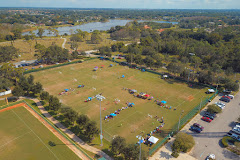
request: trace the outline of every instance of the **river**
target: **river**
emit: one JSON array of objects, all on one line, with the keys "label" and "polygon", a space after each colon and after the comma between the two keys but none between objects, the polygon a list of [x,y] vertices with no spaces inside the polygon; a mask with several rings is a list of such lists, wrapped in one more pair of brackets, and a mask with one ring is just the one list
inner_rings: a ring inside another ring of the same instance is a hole
[{"label": "river", "polygon": [[[55,28],[59,31],[59,35],[64,35],[62,34],[67,33],[69,35],[71,34],[70,31],[71,30],[75,31],[77,29],[81,29],[79,30],[90,32],[96,30],[101,30],[105,31],[111,29],[109,28],[114,27],[118,25],[120,26],[124,26],[129,22],[134,21],[132,20],[121,20],[111,19],[107,22],[93,22],[80,25],[72,26],[61,27]],[[178,22],[160,21],[154,21],[152,22],[161,23],[167,23],[178,24]],[[52,32],[50,35],[48,30],[44,30],[43,36],[54,36]],[[146,20],[138,20],[138,22],[149,22]],[[39,30],[35,30],[32,32],[36,34],[38,31]],[[24,32],[23,35],[29,34],[29,32]]]}]

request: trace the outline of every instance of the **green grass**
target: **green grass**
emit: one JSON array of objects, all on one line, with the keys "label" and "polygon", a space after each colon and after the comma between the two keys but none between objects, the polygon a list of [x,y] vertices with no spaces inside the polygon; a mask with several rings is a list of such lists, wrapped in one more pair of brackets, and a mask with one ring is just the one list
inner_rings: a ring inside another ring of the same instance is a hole
[{"label": "green grass", "polygon": [[[83,102],[90,96],[94,96],[97,94],[102,93],[106,98],[102,103],[102,118],[120,108],[125,107],[127,101],[135,103],[135,106],[122,111],[117,117],[112,120],[106,121],[103,120],[104,137],[108,140],[117,135],[125,137],[129,143],[133,143],[137,142],[136,135],[140,135],[143,130],[144,135],[149,133],[161,124],[154,118],[148,117],[148,113],[153,116],[164,117],[165,125],[163,128],[163,134],[157,134],[156,136],[161,139],[168,133],[177,122],[181,112],[183,109],[185,115],[200,103],[201,98],[208,96],[204,93],[207,89],[197,86],[190,87],[186,84],[178,81],[170,80],[162,80],[158,75],[146,72],[144,72],[117,65],[115,63],[108,61],[92,60],[81,64],[75,64],[33,73],[35,77],[36,81],[40,81],[43,85],[44,89],[53,95],[58,97],[62,103],[81,113],[87,114],[91,119],[97,121],[98,125],[100,121],[99,112],[99,102],[95,99],[90,102]],[[121,88],[127,88],[135,89],[141,92],[146,92],[152,95],[154,99],[165,100],[167,101],[167,105],[177,109],[176,110],[163,108],[159,106],[153,101],[136,98]],[[57,94],[67,88],[71,88],[76,90],[71,91],[69,95],[64,95],[60,96]],[[97,72],[92,71],[95,66],[99,66],[104,65],[104,68],[99,68]],[[120,104],[115,104],[114,101],[117,98],[121,100]],[[85,88],[78,88],[76,87],[81,84],[85,84]],[[115,67],[107,67],[113,63]],[[125,78],[118,78],[122,75],[125,75]]]},{"label": "green grass", "polygon": [[[1,142],[0,151],[0,159],[9,160],[16,159],[20,160],[33,159],[40,159],[38,160],[47,159],[51,160],[56,159],[63,159],[61,160],[70,159],[80,159],[64,144],[33,116],[24,108],[20,107],[0,113],[0,127],[1,125],[0,134],[0,144]],[[48,143],[50,141],[54,142],[57,145],[54,147],[49,146]]]}]

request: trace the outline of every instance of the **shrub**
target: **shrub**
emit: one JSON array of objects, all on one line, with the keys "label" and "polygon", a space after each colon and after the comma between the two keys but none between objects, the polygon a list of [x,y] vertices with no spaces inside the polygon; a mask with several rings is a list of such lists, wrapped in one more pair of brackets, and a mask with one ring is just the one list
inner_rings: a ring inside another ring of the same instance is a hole
[{"label": "shrub", "polygon": [[191,149],[195,144],[195,142],[192,136],[182,132],[180,133],[178,133],[176,138],[172,146],[171,145],[173,152],[177,152],[177,153],[181,152],[185,152],[185,153],[191,150]]},{"label": "shrub", "polygon": [[221,141],[224,147],[228,147],[228,139],[231,137],[226,136],[222,138],[222,141]]},{"label": "shrub", "polygon": [[54,142],[50,141],[47,143],[52,147],[56,146],[56,144]]},{"label": "shrub", "polygon": [[212,113],[220,113],[222,111],[221,108],[214,104],[213,105],[209,105],[207,109],[207,112]]},{"label": "shrub", "polygon": [[174,151],[171,155],[175,158],[177,158],[179,155],[179,153],[175,152]]}]

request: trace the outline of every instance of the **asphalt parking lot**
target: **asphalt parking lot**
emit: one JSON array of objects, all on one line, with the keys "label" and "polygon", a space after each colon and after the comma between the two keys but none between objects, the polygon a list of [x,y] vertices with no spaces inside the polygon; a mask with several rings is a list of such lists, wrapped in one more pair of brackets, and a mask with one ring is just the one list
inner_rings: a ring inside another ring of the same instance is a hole
[{"label": "asphalt parking lot", "polygon": [[[221,141],[220,141],[225,134],[231,130],[234,125],[234,121],[239,117],[240,113],[240,92],[239,92],[234,96],[236,97],[230,101],[232,102],[226,103],[226,107],[223,109],[222,113],[218,114],[216,118],[210,123],[201,120],[202,115],[204,114],[205,110],[201,110],[200,116],[199,114],[189,123],[180,131],[182,131],[192,135],[194,137],[196,144],[190,155],[200,160],[204,160],[210,153],[215,154],[217,160],[239,160],[240,156],[236,155],[221,146]],[[200,134],[198,133],[193,132],[189,130],[190,126],[194,123],[198,123],[204,127],[204,129]],[[219,97],[218,95],[212,102],[208,104],[213,104],[218,101]]]}]

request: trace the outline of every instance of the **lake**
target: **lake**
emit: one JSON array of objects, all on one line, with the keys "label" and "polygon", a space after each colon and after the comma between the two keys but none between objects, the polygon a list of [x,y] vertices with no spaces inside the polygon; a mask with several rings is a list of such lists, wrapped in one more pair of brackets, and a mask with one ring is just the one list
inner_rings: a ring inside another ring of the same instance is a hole
[{"label": "lake", "polygon": [[[107,22],[93,22],[80,25],[72,26],[61,27],[55,28],[59,31],[59,35],[64,35],[62,34],[67,33],[69,35],[71,34],[70,31],[71,30],[75,31],[77,29],[81,29],[79,30],[90,32],[96,30],[101,30],[105,31],[111,29],[109,28],[114,27],[118,25],[120,26],[124,26],[129,22],[134,21],[132,20],[120,20],[112,19]],[[152,22],[161,23],[167,23],[178,24],[178,22],[160,21],[154,21]],[[43,35],[44,36],[55,36],[52,34],[47,34],[50,32],[47,30],[46,29]],[[149,22],[146,20],[138,20],[138,22]],[[35,30],[32,32],[36,34],[38,31],[39,30]],[[29,32],[24,32],[23,35],[29,34]]]}]

